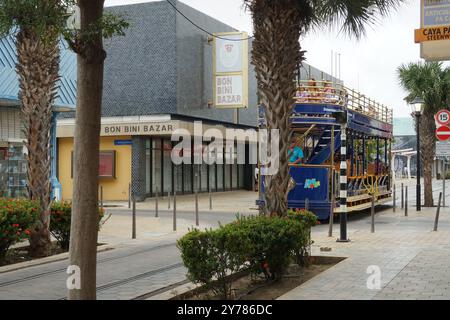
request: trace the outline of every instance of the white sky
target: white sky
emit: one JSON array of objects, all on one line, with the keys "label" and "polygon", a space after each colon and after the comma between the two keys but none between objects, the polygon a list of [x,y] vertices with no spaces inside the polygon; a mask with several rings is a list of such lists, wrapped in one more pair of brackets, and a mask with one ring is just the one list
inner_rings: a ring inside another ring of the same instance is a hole
[{"label": "white sky", "polygon": [[[396,71],[397,67],[402,64],[420,60],[420,46],[414,43],[414,30],[420,27],[420,0],[409,0],[389,16],[380,20],[377,25],[367,28],[367,35],[359,41],[341,34],[336,30],[327,28],[310,32],[305,38],[301,40],[302,49],[307,51],[306,62],[324,71],[331,72],[331,50],[341,53],[341,77],[348,87],[357,89],[374,99],[393,108],[395,117],[408,117],[411,111],[402,99],[407,95],[399,86]],[[252,34],[252,26],[250,14],[243,9],[243,0],[181,0],[186,4],[207,14],[239,30]],[[148,0],[106,0],[104,5],[108,6],[147,2],[153,2]]]}]

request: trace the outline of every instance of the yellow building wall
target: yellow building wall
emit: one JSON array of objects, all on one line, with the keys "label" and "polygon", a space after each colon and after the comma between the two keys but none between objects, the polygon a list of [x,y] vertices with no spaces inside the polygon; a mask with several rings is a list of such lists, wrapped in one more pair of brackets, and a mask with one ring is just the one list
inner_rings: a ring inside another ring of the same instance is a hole
[{"label": "yellow building wall", "polygon": [[[128,200],[129,184],[131,181],[131,146],[114,146],[114,140],[128,140],[132,138],[129,136],[119,136],[115,137],[101,137],[100,142],[100,151],[116,151],[116,179],[100,178],[99,184],[103,187],[103,197],[104,201],[123,201]],[[62,187],[62,200],[72,200],[73,184],[73,180],[71,176],[71,160],[73,148],[73,138],[58,138],[58,177]]]}]

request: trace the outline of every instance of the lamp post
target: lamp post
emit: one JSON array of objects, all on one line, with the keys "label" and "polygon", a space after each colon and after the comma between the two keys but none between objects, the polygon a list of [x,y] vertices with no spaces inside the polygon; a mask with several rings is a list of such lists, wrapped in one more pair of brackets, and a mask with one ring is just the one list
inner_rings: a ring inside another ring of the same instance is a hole
[{"label": "lamp post", "polygon": [[411,107],[414,117],[415,115],[416,121],[417,143],[417,175],[416,198],[416,211],[421,211],[421,164],[420,141],[420,118],[423,112],[424,108],[424,101],[421,97],[417,97],[410,103]]}]

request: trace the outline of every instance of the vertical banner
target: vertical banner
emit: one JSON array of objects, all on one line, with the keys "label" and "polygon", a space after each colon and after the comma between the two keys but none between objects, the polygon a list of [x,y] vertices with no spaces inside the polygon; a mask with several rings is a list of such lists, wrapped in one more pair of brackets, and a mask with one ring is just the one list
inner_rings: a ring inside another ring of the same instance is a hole
[{"label": "vertical banner", "polygon": [[226,33],[215,33],[213,41],[213,86],[214,106],[217,108],[243,108],[248,107],[248,34],[244,32],[230,32]]}]

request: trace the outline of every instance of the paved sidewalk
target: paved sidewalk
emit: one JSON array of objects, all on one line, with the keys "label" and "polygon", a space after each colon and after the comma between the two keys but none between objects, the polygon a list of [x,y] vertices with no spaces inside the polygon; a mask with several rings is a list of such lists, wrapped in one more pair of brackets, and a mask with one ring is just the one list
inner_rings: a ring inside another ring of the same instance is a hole
[{"label": "paved sidewalk", "polygon": [[[334,225],[334,237],[328,238],[328,225],[319,226],[313,229],[313,239],[315,243],[312,249],[312,255],[337,256],[348,258],[297,288],[284,295],[280,299],[292,300],[315,299],[350,299],[359,300],[378,299],[450,299],[450,211],[448,207],[442,208],[438,232],[432,232],[433,228],[436,208],[425,208],[419,213],[415,211],[414,202],[410,201],[409,216],[405,217],[403,211],[398,208],[395,214],[391,208],[376,214],[376,229],[374,234],[370,233],[370,219],[369,214],[361,219],[350,218],[348,233],[351,243],[337,243],[336,239],[339,235],[339,224]],[[381,288],[377,290],[368,290],[367,282],[369,277],[368,270],[369,266],[376,266],[380,268],[381,274]],[[320,247],[327,247],[332,248],[332,252],[321,252]]]}]

